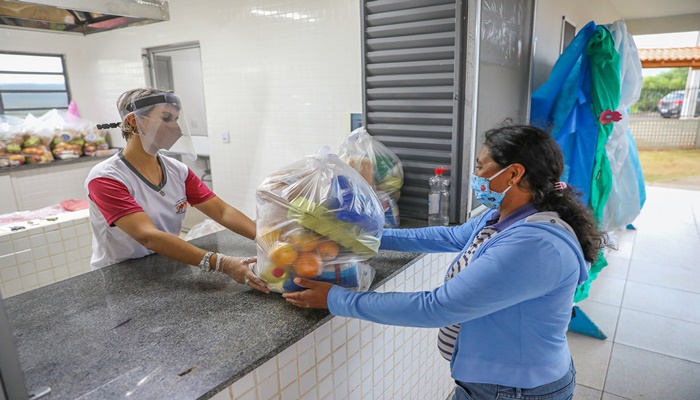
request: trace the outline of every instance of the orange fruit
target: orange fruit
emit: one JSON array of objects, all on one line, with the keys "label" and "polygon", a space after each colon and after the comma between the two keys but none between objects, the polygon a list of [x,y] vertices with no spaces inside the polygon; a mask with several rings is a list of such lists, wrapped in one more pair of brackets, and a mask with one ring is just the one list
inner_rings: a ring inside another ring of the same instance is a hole
[{"label": "orange fruit", "polygon": [[318,242],[318,237],[308,231],[302,230],[298,230],[288,235],[291,242],[300,252],[309,252],[314,251]]},{"label": "orange fruit", "polygon": [[338,256],[339,250],[339,246],[335,242],[329,241],[322,241],[317,246],[317,250],[321,257],[323,261],[329,261],[334,259]]},{"label": "orange fruit", "polygon": [[292,265],[297,258],[298,257],[298,253],[290,243],[282,242],[275,242],[271,247],[268,255],[271,262],[280,267],[286,267]]},{"label": "orange fruit", "polygon": [[294,268],[295,273],[299,276],[307,278],[313,278],[320,275],[321,269],[321,258],[315,253],[303,253],[298,256]]}]

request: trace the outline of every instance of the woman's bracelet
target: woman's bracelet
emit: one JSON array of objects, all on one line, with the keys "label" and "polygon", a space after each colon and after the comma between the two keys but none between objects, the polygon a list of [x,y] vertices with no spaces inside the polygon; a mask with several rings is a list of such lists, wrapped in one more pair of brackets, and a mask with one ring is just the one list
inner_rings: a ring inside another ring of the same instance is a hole
[{"label": "woman's bracelet", "polygon": [[216,253],[217,257],[215,271],[218,272],[220,271],[221,260],[223,256],[221,253]]},{"label": "woman's bracelet", "polygon": [[208,252],[207,251],[198,265],[199,268],[203,271],[208,272],[212,271],[210,260],[211,256],[215,254],[214,253],[209,251]]}]

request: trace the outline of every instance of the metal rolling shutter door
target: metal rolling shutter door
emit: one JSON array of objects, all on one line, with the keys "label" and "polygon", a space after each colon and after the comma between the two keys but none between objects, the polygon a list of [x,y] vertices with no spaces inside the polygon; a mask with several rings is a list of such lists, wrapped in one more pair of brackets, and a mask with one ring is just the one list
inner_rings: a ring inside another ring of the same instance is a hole
[{"label": "metal rolling shutter door", "polygon": [[451,180],[450,207],[450,220],[457,221],[461,165],[460,124],[461,97],[459,89],[462,78],[460,61],[461,49],[460,31],[462,23],[462,1],[446,0],[377,0],[363,2],[363,12],[364,119],[368,132],[398,155],[402,161],[405,175],[399,207],[402,216],[427,219],[428,181],[436,167],[449,167]]}]

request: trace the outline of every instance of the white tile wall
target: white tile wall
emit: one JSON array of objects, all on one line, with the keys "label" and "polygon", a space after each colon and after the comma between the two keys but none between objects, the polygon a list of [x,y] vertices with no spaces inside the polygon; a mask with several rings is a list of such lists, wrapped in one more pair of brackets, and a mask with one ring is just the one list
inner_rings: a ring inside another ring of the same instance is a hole
[{"label": "white tile wall", "polygon": [[0,227],[0,295],[5,298],[72,277],[90,271],[91,243],[92,234],[87,210],[59,215],[57,221],[41,221],[37,226],[29,226],[23,230],[12,232],[6,227]]},{"label": "white tile wall", "polygon": [[[214,190],[219,196],[251,217],[255,214],[255,190],[263,178],[275,170],[327,145],[336,151],[349,130],[351,112],[361,112],[361,63],[360,0],[335,1],[319,0],[290,1],[254,0],[210,0],[206,2],[170,0],[170,21],[85,36],[65,35],[0,28],[0,50],[65,54],[71,92],[83,117],[100,122],[118,121],[115,103],[119,95],[126,90],[147,84],[141,55],[143,49],[184,42],[199,41],[200,47]],[[230,143],[222,144],[221,133],[227,130],[231,135]]]},{"label": "white tile wall", "polygon": [[[449,364],[436,351],[437,330],[389,326],[340,317],[335,317],[328,322],[233,384],[217,395],[216,399],[255,399],[259,400],[278,399],[362,399],[446,399],[454,387],[454,382],[450,377]],[[379,288],[377,292],[429,290],[441,284],[445,266],[452,260],[454,254],[427,255]]]},{"label": "white tile wall", "polygon": [[17,210],[36,210],[56,204],[68,199],[87,199],[83,185],[92,167],[103,160],[86,160],[80,163],[18,171],[11,174],[11,188],[7,188],[4,180],[1,188],[13,191],[16,199]]}]

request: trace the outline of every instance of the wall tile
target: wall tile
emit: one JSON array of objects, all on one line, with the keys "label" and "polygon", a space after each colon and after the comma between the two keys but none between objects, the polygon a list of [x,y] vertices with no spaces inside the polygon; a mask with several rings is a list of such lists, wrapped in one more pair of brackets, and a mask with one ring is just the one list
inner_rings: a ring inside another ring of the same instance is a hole
[{"label": "wall tile", "polygon": [[0,256],[0,268],[5,268],[17,265],[16,260],[14,253],[11,253],[6,255]]},{"label": "wall tile", "polygon": [[317,381],[316,380],[316,370],[317,369],[313,368],[302,375],[299,380],[300,384],[300,391],[303,395],[309,391],[315,391],[311,390],[316,386]]},{"label": "wall tile", "polygon": [[304,373],[315,365],[315,348],[310,348],[305,351],[299,355],[298,361],[298,365],[300,373]]},{"label": "wall tile", "polygon": [[91,258],[92,254],[92,250],[90,246],[85,246],[87,247],[80,247],[79,250],[81,257],[82,258]]},{"label": "wall tile", "polygon": [[340,346],[345,344],[347,340],[347,336],[345,326],[343,325],[338,329],[334,330],[332,334],[332,350],[334,351]]},{"label": "wall tile", "polygon": [[280,378],[280,387],[285,387],[298,378],[299,375],[298,372],[297,362],[291,362],[281,367],[279,372]]},{"label": "wall tile", "polygon": [[[12,247],[14,248],[14,252],[18,252],[30,249],[30,242],[28,237],[24,237],[22,238],[18,238],[12,241]],[[1,252],[0,250],[0,254],[4,254]],[[0,243],[0,247],[2,246]]]},{"label": "wall tile", "polygon": [[28,250],[20,251],[16,252],[15,255],[16,261],[18,266],[23,266],[28,263],[33,262],[34,259],[33,254],[31,249],[26,249]]},{"label": "wall tile", "polygon": [[257,390],[253,389],[241,395],[237,396],[234,393],[234,399],[237,400],[256,400],[257,396]]},{"label": "wall tile", "polygon": [[298,400],[300,396],[299,391],[299,385],[298,381],[293,381],[289,386],[282,390],[281,396],[281,400]]},{"label": "wall tile", "polygon": [[317,380],[321,380],[328,375],[333,371],[332,361],[332,357],[328,357],[316,363],[316,372]]},{"label": "wall tile", "polygon": [[333,376],[329,375],[318,384],[318,397],[321,399],[327,399],[331,393],[333,389],[333,382],[332,377]]},{"label": "wall tile", "polygon": [[298,342],[297,343],[297,350],[299,354],[300,354],[308,349],[313,347],[315,343],[314,334],[313,332],[303,338]]},{"label": "wall tile", "polygon": [[[57,229],[55,229],[51,231],[46,231],[45,235],[47,244],[50,244],[59,242],[62,240],[60,231]],[[43,229],[46,229],[50,226],[47,226]],[[56,228],[55,226],[52,227]]]},{"label": "wall tile", "polygon": [[6,256],[6,255],[14,253],[15,251],[14,247],[12,245],[12,241],[9,240],[4,242],[0,242],[0,256]]},{"label": "wall tile", "polygon": [[55,267],[53,270],[54,277],[56,281],[59,281],[68,278],[70,275],[68,268],[68,266],[58,266],[60,267]]},{"label": "wall tile", "polygon": [[330,355],[331,351],[331,337],[326,337],[317,342],[316,347],[316,361],[318,362]]},{"label": "wall tile", "polygon": [[268,400],[273,398],[279,391],[279,387],[278,378],[276,374],[264,380],[258,385],[258,398],[262,400]]},{"label": "wall tile", "polygon": [[39,281],[38,283],[38,278],[36,274],[32,274],[30,275],[26,275],[21,277],[22,287],[24,291],[29,290],[38,287]]},{"label": "wall tile", "polygon": [[51,261],[51,265],[52,267],[56,267],[66,265],[66,261],[65,254],[63,253],[58,253],[60,254],[53,255],[50,257]]},{"label": "wall tile", "polygon": [[9,266],[11,267],[7,267],[0,269],[0,281],[4,282],[19,278],[20,277],[19,268],[16,266]]},{"label": "wall tile", "polygon": [[14,279],[16,280],[3,281],[3,291],[2,293],[4,298],[18,294],[23,291],[21,279]]},{"label": "wall tile", "polygon": [[63,246],[65,250],[66,251],[77,250],[79,247],[78,238],[70,238],[68,239],[64,239],[63,242]]},{"label": "wall tile", "polygon": [[349,319],[346,325],[347,327],[347,338],[351,338],[358,334],[360,330],[360,325],[359,320],[355,319]]},{"label": "wall tile", "polygon": [[42,271],[37,274],[39,285],[43,286],[54,282],[54,277],[53,270],[45,270],[47,271]]},{"label": "wall tile", "polygon": [[34,259],[36,260],[44,258],[47,258],[49,255],[49,249],[47,245],[43,245],[38,247],[33,248]]},{"label": "wall tile", "polygon": [[346,346],[344,344],[341,346],[332,353],[333,369],[337,369],[341,365],[346,362],[347,358]]},{"label": "wall tile", "polygon": [[338,400],[344,400],[348,398],[349,390],[347,379],[342,381],[341,381],[340,385],[336,383],[336,387],[335,387],[333,395],[333,399]]},{"label": "wall tile", "polygon": [[329,321],[325,323],[314,331],[315,337],[315,339],[317,343],[322,339],[329,336],[331,332],[330,325]]},{"label": "wall tile", "polygon": [[61,242],[57,242],[55,243],[51,243],[48,245],[49,253],[50,256],[61,255],[63,255],[64,260],[65,258],[65,251]]},{"label": "wall tile", "polygon": [[77,237],[75,228],[71,225],[70,227],[62,228],[61,229],[61,236],[63,240],[75,238]]},{"label": "wall tile", "polygon": [[232,391],[234,398],[238,395],[239,396],[247,392],[255,387],[255,373],[249,373],[242,378],[237,381],[233,384],[230,387]]},{"label": "wall tile", "polygon": [[[278,356],[278,362],[280,367],[282,367],[295,360],[296,360],[297,356],[296,346],[294,345],[293,345],[281,352]],[[287,385],[283,385],[283,387],[285,386]]]},{"label": "wall tile", "polygon": [[80,223],[76,223],[75,227],[75,231],[77,236],[90,236],[92,233],[89,223],[81,222]]},{"label": "wall tile", "polygon": [[68,264],[77,263],[81,260],[80,253],[77,249],[75,250],[66,251],[65,255],[66,261]]},{"label": "wall tile", "polygon": [[89,236],[81,236],[79,237],[78,238],[78,244],[80,247],[84,247],[91,246],[92,240],[93,239]]},{"label": "wall tile", "polygon": [[29,261],[31,262],[21,263],[23,264],[19,266],[19,269],[20,275],[26,275],[33,274],[38,272],[35,261]]},{"label": "wall tile", "polygon": [[316,400],[318,399],[317,395],[317,391],[315,387],[303,394],[300,400]]},{"label": "wall tile", "polygon": [[273,356],[273,358],[269,360],[260,366],[255,370],[256,376],[256,382],[262,382],[274,374],[276,374],[278,370],[277,362],[277,358]]}]

